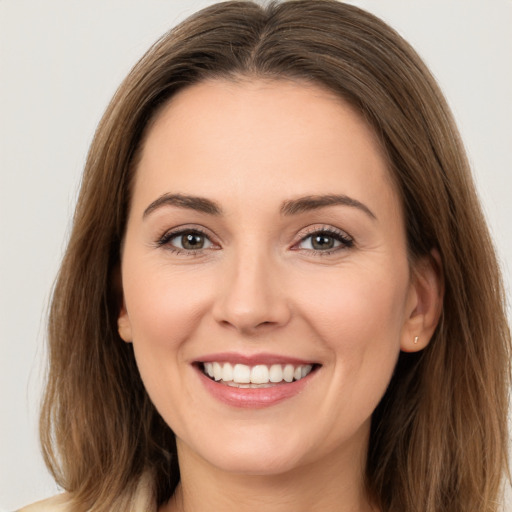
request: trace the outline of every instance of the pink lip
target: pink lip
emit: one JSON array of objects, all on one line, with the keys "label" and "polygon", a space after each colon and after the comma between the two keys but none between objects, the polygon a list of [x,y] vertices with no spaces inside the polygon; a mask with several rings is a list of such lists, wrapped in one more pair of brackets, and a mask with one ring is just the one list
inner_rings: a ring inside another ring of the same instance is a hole
[{"label": "pink lip", "polygon": [[[196,371],[205,389],[216,399],[223,403],[233,407],[259,409],[275,405],[293,397],[301,393],[313,377],[317,374],[317,369],[313,369],[313,371],[305,377],[297,381],[289,383],[281,383],[271,387],[265,388],[240,388],[229,386],[213,380],[204,374],[202,370],[199,366],[195,365]],[[220,359],[222,362],[226,359]]]},{"label": "pink lip", "polygon": [[266,365],[279,364],[306,365],[315,363],[303,359],[267,353],[262,353],[250,355],[245,355],[237,353],[225,352],[205,355],[198,358],[197,361],[202,363],[209,362],[225,362],[233,364],[243,364],[249,366],[254,366],[260,364]]}]

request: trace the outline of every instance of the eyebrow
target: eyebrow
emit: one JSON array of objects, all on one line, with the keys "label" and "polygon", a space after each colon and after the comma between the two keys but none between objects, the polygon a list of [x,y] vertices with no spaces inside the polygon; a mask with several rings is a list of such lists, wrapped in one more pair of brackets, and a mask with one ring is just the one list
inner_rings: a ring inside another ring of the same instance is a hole
[{"label": "eyebrow", "polygon": [[[281,214],[285,216],[291,216],[326,207],[338,205],[357,208],[374,220],[377,219],[375,215],[366,205],[355,199],[345,195],[330,195],[316,195],[306,196],[291,200],[284,201],[280,209]],[[193,210],[210,215],[219,216],[223,214],[222,208],[216,202],[202,197],[179,194],[171,194],[167,193],[159,197],[148,206],[143,213],[143,218],[147,217],[150,213],[163,206],[175,206],[181,208]]]},{"label": "eyebrow", "polygon": [[338,205],[353,207],[360,210],[374,220],[377,219],[376,215],[364,204],[355,199],[345,195],[334,195],[317,195],[307,196],[284,202],[281,208],[281,213],[286,216],[291,215],[295,215],[322,208],[329,206]]},{"label": "eyebrow", "polygon": [[218,204],[211,200],[201,197],[178,194],[163,194],[149,205],[145,210],[143,214],[143,219],[155,210],[165,205],[172,206],[176,206],[181,208],[190,209],[211,215],[217,216],[222,215],[222,209]]}]

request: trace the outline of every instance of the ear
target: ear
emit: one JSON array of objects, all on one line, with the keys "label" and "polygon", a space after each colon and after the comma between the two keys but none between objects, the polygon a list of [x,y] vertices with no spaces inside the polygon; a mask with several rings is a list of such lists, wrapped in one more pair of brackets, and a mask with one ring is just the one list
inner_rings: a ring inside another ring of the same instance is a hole
[{"label": "ear", "polygon": [[132,342],[132,331],[131,324],[127,310],[123,298],[123,303],[120,309],[118,320],[118,331],[120,336],[125,342],[130,343]]},{"label": "ear", "polygon": [[405,319],[401,339],[401,350],[405,352],[414,352],[424,349],[430,341],[439,322],[442,310],[444,291],[444,282],[441,258],[437,250],[432,250],[430,255],[424,257],[415,262],[411,271],[411,279],[405,314]]},{"label": "ear", "polygon": [[120,336],[124,341],[129,343],[132,342],[132,332],[131,325],[126,307],[124,298],[122,282],[120,265],[117,265],[114,269],[112,277],[112,284],[117,300],[119,311],[117,323],[118,325],[118,332]]}]

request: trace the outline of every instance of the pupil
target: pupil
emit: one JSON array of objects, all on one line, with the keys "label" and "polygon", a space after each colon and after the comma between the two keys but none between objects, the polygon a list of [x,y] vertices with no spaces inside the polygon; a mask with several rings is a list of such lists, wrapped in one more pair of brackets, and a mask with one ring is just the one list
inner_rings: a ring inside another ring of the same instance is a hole
[{"label": "pupil", "polygon": [[187,234],[182,237],[182,246],[186,249],[195,249],[202,248],[203,242],[203,237],[202,235],[194,234]]},{"label": "pupil", "polygon": [[315,249],[328,249],[333,248],[334,244],[334,241],[332,237],[327,235],[317,235],[312,239],[312,244]]}]

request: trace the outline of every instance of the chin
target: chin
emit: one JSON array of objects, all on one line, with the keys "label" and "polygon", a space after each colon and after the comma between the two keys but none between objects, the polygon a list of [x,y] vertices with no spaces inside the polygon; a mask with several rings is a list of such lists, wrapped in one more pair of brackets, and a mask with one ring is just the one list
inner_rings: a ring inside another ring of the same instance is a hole
[{"label": "chin", "polygon": [[265,433],[252,433],[251,435],[241,436],[227,436],[229,440],[225,440],[220,436],[216,438],[213,445],[211,438],[203,443],[198,443],[193,446],[186,445],[178,439],[178,451],[193,451],[208,464],[222,471],[247,475],[276,475],[289,472],[307,463],[309,448],[299,440],[294,443],[288,438],[285,443],[282,436],[276,435],[267,439]]}]

